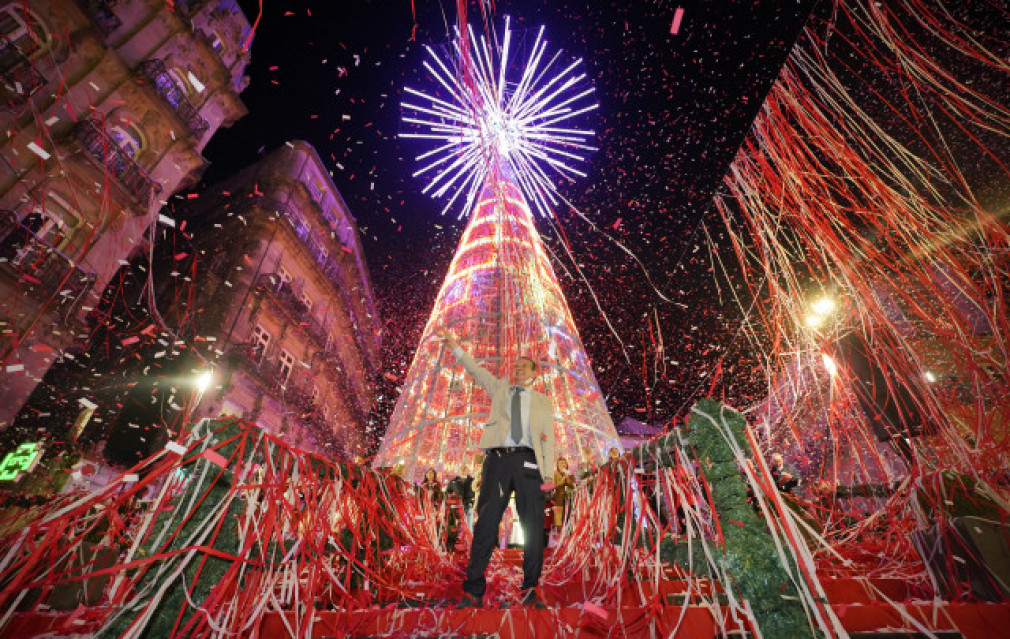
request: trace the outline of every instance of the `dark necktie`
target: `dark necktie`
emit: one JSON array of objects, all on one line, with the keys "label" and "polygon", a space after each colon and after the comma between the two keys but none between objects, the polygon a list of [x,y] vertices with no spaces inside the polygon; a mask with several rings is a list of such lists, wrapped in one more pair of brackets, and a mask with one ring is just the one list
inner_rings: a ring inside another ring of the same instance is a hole
[{"label": "dark necktie", "polygon": [[522,426],[521,403],[521,398],[522,388],[515,385],[512,389],[511,412],[511,437],[514,443],[518,446],[522,441],[522,437],[523,431]]}]

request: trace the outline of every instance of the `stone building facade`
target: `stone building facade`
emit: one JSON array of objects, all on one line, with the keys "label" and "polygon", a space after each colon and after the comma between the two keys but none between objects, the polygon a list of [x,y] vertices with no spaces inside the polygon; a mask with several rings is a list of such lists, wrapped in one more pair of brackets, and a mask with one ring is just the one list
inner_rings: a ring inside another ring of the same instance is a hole
[{"label": "stone building facade", "polygon": [[175,215],[193,229],[192,241],[199,259],[205,260],[210,274],[200,284],[195,343],[215,369],[212,383],[193,412],[192,418],[238,415],[251,420],[295,446],[331,457],[351,458],[363,452],[367,416],[373,400],[373,380],[379,371],[382,328],[356,224],[314,148],[304,141],[288,142],[258,162],[175,209]]},{"label": "stone building facade", "polygon": [[205,1],[123,0],[0,0],[0,295],[0,429],[6,427],[56,358],[87,333],[85,318],[124,259],[146,243],[145,234],[158,219],[160,209],[172,194],[195,185],[208,164],[201,152],[214,133],[247,113],[239,95],[246,86],[250,24],[234,0]]}]

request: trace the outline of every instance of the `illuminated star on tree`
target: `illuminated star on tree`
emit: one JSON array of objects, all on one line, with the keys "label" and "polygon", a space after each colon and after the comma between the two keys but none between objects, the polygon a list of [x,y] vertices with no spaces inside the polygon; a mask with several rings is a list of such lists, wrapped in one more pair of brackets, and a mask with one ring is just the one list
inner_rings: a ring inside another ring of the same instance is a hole
[{"label": "illuminated star on tree", "polygon": [[443,214],[463,195],[462,217],[472,206],[488,175],[495,171],[506,173],[518,184],[535,210],[544,216],[558,202],[556,186],[551,179],[552,172],[570,180],[586,176],[577,167],[594,148],[587,143],[596,135],[593,130],[577,128],[576,118],[597,108],[580,59],[564,64],[561,51],[549,55],[541,26],[531,47],[514,46],[508,16],[500,42],[477,36],[468,27],[466,40],[458,33],[445,60],[430,46],[424,66],[436,82],[436,95],[405,86],[406,93],[421,100],[417,103],[403,101],[405,137],[435,141],[439,145],[415,157],[421,166],[413,175],[429,179],[422,191],[438,198],[448,197]]}]

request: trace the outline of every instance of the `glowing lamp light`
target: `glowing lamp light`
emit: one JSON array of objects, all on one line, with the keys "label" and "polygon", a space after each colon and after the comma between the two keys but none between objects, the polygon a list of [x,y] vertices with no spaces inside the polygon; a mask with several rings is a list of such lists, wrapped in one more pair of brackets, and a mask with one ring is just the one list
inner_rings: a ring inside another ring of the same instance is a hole
[{"label": "glowing lamp light", "polygon": [[937,381],[937,377],[933,372],[929,371],[925,371],[924,376],[925,380],[928,382],[933,383]]},{"label": "glowing lamp light", "polygon": [[835,303],[831,298],[824,297],[813,302],[810,307],[812,312],[806,318],[806,325],[811,328],[819,328],[824,325],[829,315],[835,308]]},{"label": "glowing lamp light", "polygon": [[213,372],[208,370],[209,371],[204,371],[197,376],[196,381],[196,385],[199,392],[202,393],[209,387],[213,379]]},{"label": "glowing lamp light", "polygon": [[825,353],[822,353],[822,361],[825,368],[829,374],[833,377],[838,376],[838,369],[836,364],[832,357]]},{"label": "glowing lamp light", "polygon": [[815,314],[823,317],[831,313],[835,307],[835,302],[829,298],[821,298],[813,303],[811,307]]}]

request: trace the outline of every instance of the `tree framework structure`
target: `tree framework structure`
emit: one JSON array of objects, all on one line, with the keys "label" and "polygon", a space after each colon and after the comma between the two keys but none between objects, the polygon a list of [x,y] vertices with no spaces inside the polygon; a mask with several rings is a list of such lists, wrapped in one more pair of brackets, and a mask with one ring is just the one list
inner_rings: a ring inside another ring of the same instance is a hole
[{"label": "tree framework structure", "polygon": [[441,328],[449,329],[459,336],[462,347],[495,375],[507,377],[516,358],[527,355],[537,362],[540,374],[533,388],[547,394],[555,403],[556,457],[565,457],[573,467],[601,463],[610,447],[621,446],[561,288],[550,264],[525,197],[506,170],[492,172],[484,184],[425,329],[375,461],[375,467],[402,466],[404,477],[418,480],[429,467],[446,476],[476,471],[480,452],[477,447],[490,407],[490,397],[467,375],[450,350],[436,337]]}]

